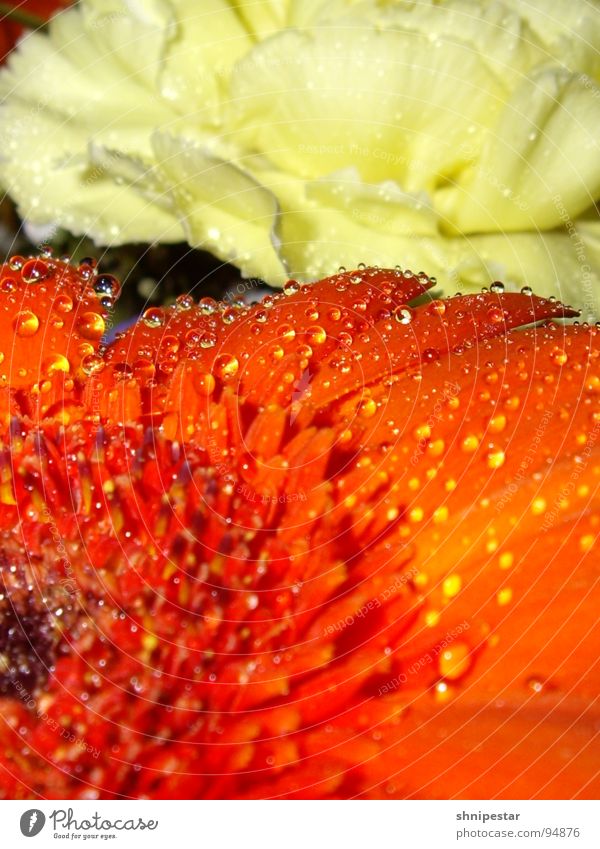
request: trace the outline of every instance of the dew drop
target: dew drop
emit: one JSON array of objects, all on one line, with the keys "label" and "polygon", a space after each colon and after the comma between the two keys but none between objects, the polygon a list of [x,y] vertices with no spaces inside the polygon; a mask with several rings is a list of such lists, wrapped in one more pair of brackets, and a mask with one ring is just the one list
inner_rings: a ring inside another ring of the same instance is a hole
[{"label": "dew drop", "polygon": [[496,469],[500,468],[504,464],[506,457],[505,452],[501,450],[495,450],[489,452],[487,456],[487,464],[490,469]]},{"label": "dew drop", "polygon": [[0,290],[5,293],[9,293],[13,292],[17,289],[18,285],[15,279],[11,277],[4,277],[0,282]]},{"label": "dew drop", "polygon": [[229,325],[235,321],[237,317],[237,310],[233,307],[228,307],[221,313],[221,318],[224,324]]},{"label": "dew drop", "polygon": [[566,352],[562,349],[558,347],[554,347],[551,353],[551,358],[554,363],[559,366],[562,366],[566,364],[568,360],[568,356]]},{"label": "dew drop", "polygon": [[63,355],[59,354],[55,354],[46,359],[43,365],[44,372],[49,375],[58,371],[66,373],[70,371],[70,361]]},{"label": "dew drop", "polygon": [[300,290],[300,284],[295,280],[290,280],[283,286],[283,291],[286,296],[291,296],[297,294]]},{"label": "dew drop", "polygon": [[99,339],[105,331],[105,322],[103,318],[99,313],[92,311],[88,311],[80,315],[77,320],[77,329],[81,335],[86,339],[95,340]]},{"label": "dew drop", "polygon": [[24,337],[31,337],[39,330],[39,320],[36,314],[28,310],[18,312],[13,321],[13,326],[17,335]]},{"label": "dew drop", "polygon": [[500,294],[504,293],[505,288],[503,283],[499,281],[494,281],[490,287],[490,291],[495,294]]},{"label": "dew drop", "polygon": [[315,345],[320,345],[324,344],[327,339],[327,334],[325,330],[322,326],[318,325],[314,325],[307,328],[307,333],[308,339],[310,344]]},{"label": "dew drop", "polygon": [[295,338],[296,332],[292,325],[287,323],[279,325],[277,329],[278,336],[283,338],[286,341],[291,341]]},{"label": "dew drop", "polygon": [[73,308],[73,301],[71,297],[65,294],[60,294],[54,299],[53,306],[56,311],[66,314],[70,312]]},{"label": "dew drop", "polygon": [[216,345],[217,339],[216,334],[211,332],[207,332],[200,335],[199,340],[200,346],[204,349],[208,349],[213,347]]},{"label": "dew drop", "polygon": [[47,278],[50,272],[47,264],[43,260],[37,259],[30,259],[23,266],[21,272],[22,279],[29,284],[37,283]]},{"label": "dew drop", "polygon": [[455,597],[460,591],[462,587],[462,581],[459,575],[455,574],[450,575],[444,580],[442,588],[444,595],[449,598]]},{"label": "dew drop", "polygon": [[164,323],[164,317],[163,310],[157,307],[150,307],[143,312],[142,319],[143,323],[150,328],[156,328],[161,327]]},{"label": "dew drop", "polygon": [[121,288],[118,280],[114,276],[106,274],[102,274],[94,281],[93,290],[98,297],[108,297],[112,302],[118,297]]},{"label": "dew drop", "polygon": [[404,305],[398,307],[394,310],[393,315],[396,321],[397,322],[403,325],[406,325],[410,324],[413,318],[413,310],[409,307]]},{"label": "dew drop", "polygon": [[370,418],[376,414],[377,410],[377,404],[372,398],[368,398],[363,400],[359,405],[358,410],[359,415],[365,418]]},{"label": "dew drop", "polygon": [[224,380],[230,379],[235,376],[239,368],[239,363],[236,357],[230,354],[221,354],[216,359],[214,365],[214,370],[218,377]]},{"label": "dew drop", "polygon": [[194,298],[189,294],[180,294],[176,299],[176,305],[178,310],[182,311],[186,311],[192,308],[194,304]]},{"label": "dew drop", "polygon": [[25,259],[19,255],[13,255],[9,260],[9,268],[13,271],[20,271],[25,263]]},{"label": "dew drop", "polygon": [[489,428],[492,432],[497,433],[501,432],[505,429],[507,421],[505,416],[502,414],[497,414],[492,417],[489,422]]},{"label": "dew drop", "polygon": [[487,312],[488,319],[493,323],[497,324],[504,321],[504,315],[503,310],[498,307],[490,307]]},{"label": "dew drop", "polygon": [[213,315],[217,309],[217,305],[216,301],[212,298],[208,297],[204,297],[198,302],[198,307],[202,315],[207,316]]},{"label": "dew drop", "polygon": [[199,394],[206,397],[212,394],[215,388],[216,384],[215,380],[212,374],[208,373],[202,373],[194,376],[194,387]]},{"label": "dew drop", "polygon": [[471,664],[471,655],[469,647],[464,643],[458,642],[441,652],[439,659],[439,670],[441,677],[450,680],[455,680],[462,677],[468,670]]},{"label": "dew drop", "polygon": [[82,370],[87,376],[91,376],[100,372],[104,369],[105,365],[104,359],[100,356],[92,353],[87,355],[82,359],[81,366]]}]

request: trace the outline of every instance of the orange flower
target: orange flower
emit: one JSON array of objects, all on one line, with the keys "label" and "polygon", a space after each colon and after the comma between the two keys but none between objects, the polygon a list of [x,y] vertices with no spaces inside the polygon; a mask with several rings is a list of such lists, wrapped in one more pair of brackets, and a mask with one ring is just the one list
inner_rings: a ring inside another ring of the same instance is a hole
[{"label": "orange flower", "polygon": [[597,329],[551,322],[574,312],[528,293],[504,294],[499,283],[482,295],[430,300],[426,275],[363,268],[307,287],[290,281],[283,293],[250,307],[182,296],[171,308],[150,308],[135,326],[106,346],[103,337],[119,284],[86,264],[75,270],[47,257],[33,261],[13,260],[0,277],[0,322],[5,374],[2,403],[0,669],[0,786],[5,797],[324,797],[514,798],[597,795],[595,603],[600,469],[600,338]]}]

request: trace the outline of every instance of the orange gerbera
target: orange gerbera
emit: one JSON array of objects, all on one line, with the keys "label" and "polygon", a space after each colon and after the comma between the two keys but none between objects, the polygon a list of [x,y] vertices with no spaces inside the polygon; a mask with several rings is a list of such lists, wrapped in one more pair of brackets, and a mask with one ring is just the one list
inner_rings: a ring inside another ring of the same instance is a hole
[{"label": "orange gerbera", "polygon": [[361,268],[307,287],[289,281],[283,293],[249,306],[181,296],[173,307],[148,309],[136,325],[106,346],[103,337],[119,283],[85,264],[76,270],[47,256],[4,266],[0,281],[0,335],[3,353],[1,488],[2,516],[0,631],[0,787],[5,797],[377,797],[585,797],[597,795],[597,651],[593,641],[600,477],[600,338],[597,328],[554,322],[574,312],[530,293],[504,294],[499,283],[480,295],[431,300],[427,275]]}]

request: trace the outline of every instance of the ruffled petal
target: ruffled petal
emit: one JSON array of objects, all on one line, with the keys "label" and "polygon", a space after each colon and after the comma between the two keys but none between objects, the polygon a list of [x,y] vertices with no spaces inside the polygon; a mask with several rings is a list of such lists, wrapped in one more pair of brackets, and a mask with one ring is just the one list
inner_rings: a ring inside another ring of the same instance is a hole
[{"label": "ruffled petal", "polygon": [[447,226],[465,233],[500,232],[551,228],[561,224],[564,214],[573,219],[588,209],[600,192],[600,146],[597,129],[600,119],[600,87],[589,77],[564,71],[546,70],[532,75],[519,86],[501,114],[497,124],[488,134],[479,162],[456,180],[456,186],[437,192],[435,200]]},{"label": "ruffled petal", "polygon": [[326,27],[309,32],[284,31],[256,47],[248,57],[240,61],[233,70],[228,120],[241,147],[258,148],[281,170],[310,180],[345,167],[356,166],[364,179],[373,182],[394,178],[407,190],[428,189],[469,161],[463,145],[465,124],[475,129],[474,142],[481,132],[480,128],[495,120],[504,89],[479,54],[452,39],[444,40],[443,47],[432,52],[430,38],[422,33],[380,30],[374,35],[360,26],[343,29]]}]

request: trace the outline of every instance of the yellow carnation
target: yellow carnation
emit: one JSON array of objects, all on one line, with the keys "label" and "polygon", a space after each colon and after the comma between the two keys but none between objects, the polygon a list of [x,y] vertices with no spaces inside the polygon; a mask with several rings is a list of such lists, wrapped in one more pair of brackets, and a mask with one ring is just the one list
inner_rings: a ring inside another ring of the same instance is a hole
[{"label": "yellow carnation", "polygon": [[361,262],[425,269],[448,288],[478,287],[495,278],[574,301],[588,312],[600,312],[600,224],[595,203],[600,195],[600,6],[590,0],[423,1],[281,0],[236,3],[223,0],[85,0],[53,20],[48,33],[27,36],[0,77],[3,98],[0,177],[26,219],[37,224],[57,224],[107,245],[133,241],[187,241],[238,265],[243,272],[280,285],[289,275],[310,280]]}]

